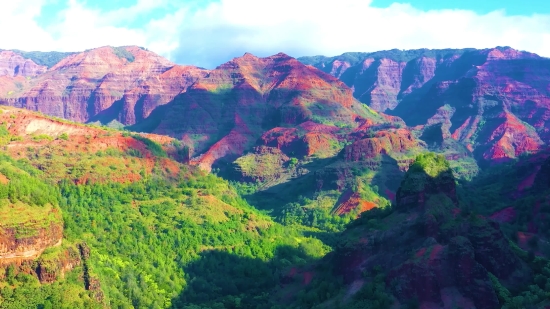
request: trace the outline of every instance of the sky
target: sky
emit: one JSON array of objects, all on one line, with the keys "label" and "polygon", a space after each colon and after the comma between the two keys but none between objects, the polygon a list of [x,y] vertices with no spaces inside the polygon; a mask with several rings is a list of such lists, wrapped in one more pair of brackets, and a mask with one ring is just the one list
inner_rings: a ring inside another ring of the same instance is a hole
[{"label": "sky", "polygon": [[332,56],[351,51],[364,52],[392,49],[490,47],[507,46],[536,53],[550,58],[550,7],[545,0],[476,0],[445,1],[437,0],[339,0],[335,1],[321,0],[12,0],[2,1],[0,15],[0,48],[30,51],[79,51],[108,45],[115,46],[138,45],[164,56],[176,63],[212,68],[248,52],[262,57],[282,52],[295,57],[313,55]]}]

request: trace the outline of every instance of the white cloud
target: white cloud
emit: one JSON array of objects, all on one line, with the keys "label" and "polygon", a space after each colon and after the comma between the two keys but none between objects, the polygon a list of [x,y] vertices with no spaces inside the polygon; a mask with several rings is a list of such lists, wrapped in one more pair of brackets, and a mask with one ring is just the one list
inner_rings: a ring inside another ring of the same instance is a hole
[{"label": "white cloud", "polygon": [[246,51],[262,55],[267,55],[282,51],[295,56],[324,54],[335,55],[350,51],[372,51],[396,48],[402,49],[425,48],[453,48],[470,47],[483,48],[508,45],[519,49],[528,50],[546,56],[550,56],[548,37],[550,33],[550,15],[510,16],[503,10],[481,15],[465,10],[441,10],[423,11],[406,4],[395,3],[387,8],[375,8],[370,6],[370,1],[358,0],[321,1],[313,2],[302,0],[285,0],[271,1],[269,6],[264,1],[248,0],[223,0],[191,14],[180,25],[180,48],[173,54],[181,61],[194,62],[211,67]]},{"label": "white cloud", "polygon": [[[47,0],[20,0],[7,2],[0,13],[0,47],[30,50],[47,50],[76,51],[106,45],[138,45],[146,47],[179,63],[213,67],[245,52],[265,56],[282,51],[294,56],[323,54],[334,55],[349,51],[373,51],[387,49],[489,47],[508,45],[520,49],[535,52],[544,56],[550,56],[550,15],[511,16],[502,10],[482,15],[467,10],[441,10],[423,11],[406,4],[394,4],[387,8],[375,8],[370,6],[370,1],[360,0],[319,1],[299,0],[242,0],[198,1],[139,0],[134,6],[105,12],[85,6],[83,0],[69,0],[67,8],[57,14],[58,22],[45,28],[40,28],[34,20],[40,13],[40,8]],[[163,7],[173,8],[165,16],[155,19],[148,17],[148,11]]]}]

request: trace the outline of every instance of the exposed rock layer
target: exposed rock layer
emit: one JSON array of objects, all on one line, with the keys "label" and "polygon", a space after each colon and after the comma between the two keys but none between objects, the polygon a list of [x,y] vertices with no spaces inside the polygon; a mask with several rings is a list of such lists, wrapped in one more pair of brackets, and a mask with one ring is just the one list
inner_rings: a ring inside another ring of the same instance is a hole
[{"label": "exposed rock layer", "polygon": [[481,50],[433,50],[391,51],[354,55],[346,54],[331,58],[299,58],[303,61],[339,78],[354,90],[354,96],[377,111],[386,112],[403,118],[409,126],[443,124],[443,136],[461,141],[473,152],[477,159],[492,160],[506,160],[527,152],[533,152],[541,149],[550,136],[550,59],[507,47]]}]

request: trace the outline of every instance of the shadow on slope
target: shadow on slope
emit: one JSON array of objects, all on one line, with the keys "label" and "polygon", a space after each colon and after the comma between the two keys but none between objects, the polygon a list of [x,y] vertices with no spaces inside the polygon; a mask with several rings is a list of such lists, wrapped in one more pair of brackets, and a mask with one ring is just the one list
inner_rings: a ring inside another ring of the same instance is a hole
[{"label": "shadow on slope", "polygon": [[233,252],[214,250],[203,251],[198,258],[194,261],[182,266],[186,276],[187,285],[184,291],[172,301],[172,308],[192,309],[207,308],[285,308],[278,297],[281,289],[296,282],[302,281],[305,287],[313,274],[298,273],[297,268],[304,267],[308,262],[312,263],[314,259],[310,254],[315,248],[305,245],[297,248],[288,246],[281,246],[275,249],[274,257],[270,259],[250,258],[250,251],[264,250],[260,248],[230,248]]}]

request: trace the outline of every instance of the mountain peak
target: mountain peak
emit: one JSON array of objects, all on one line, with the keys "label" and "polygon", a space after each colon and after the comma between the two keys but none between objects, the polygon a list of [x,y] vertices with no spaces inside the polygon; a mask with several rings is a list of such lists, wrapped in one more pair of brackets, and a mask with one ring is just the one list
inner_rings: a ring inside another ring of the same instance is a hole
[{"label": "mountain peak", "polygon": [[415,160],[411,165],[404,178],[397,193],[396,201],[398,209],[407,210],[429,204],[430,197],[442,194],[449,198],[455,205],[457,202],[455,179],[449,164],[443,155],[432,153],[425,153],[417,156]]},{"label": "mountain peak", "polygon": [[258,58],[258,57],[252,54],[253,53],[245,52],[243,56],[241,57],[244,58]]}]

